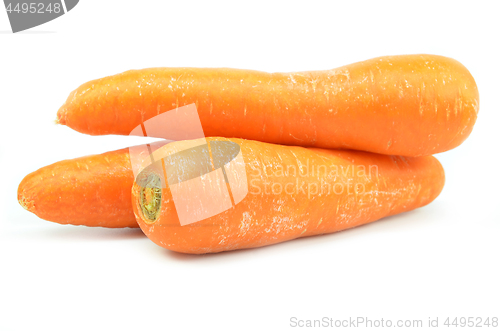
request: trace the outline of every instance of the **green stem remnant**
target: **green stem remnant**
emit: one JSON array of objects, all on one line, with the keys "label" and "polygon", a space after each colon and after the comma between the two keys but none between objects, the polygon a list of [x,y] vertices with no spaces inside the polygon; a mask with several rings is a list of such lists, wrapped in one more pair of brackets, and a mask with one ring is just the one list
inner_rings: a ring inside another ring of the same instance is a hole
[{"label": "green stem remnant", "polygon": [[140,204],[143,215],[146,223],[154,223],[158,218],[160,213],[161,207],[161,200],[162,196],[161,181],[160,177],[154,173],[150,173],[147,177],[140,189]]}]

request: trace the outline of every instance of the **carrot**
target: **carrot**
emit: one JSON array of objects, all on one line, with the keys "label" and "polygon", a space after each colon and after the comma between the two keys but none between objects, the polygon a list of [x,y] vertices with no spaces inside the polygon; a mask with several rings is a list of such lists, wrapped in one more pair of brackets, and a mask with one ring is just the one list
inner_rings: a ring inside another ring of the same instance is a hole
[{"label": "carrot", "polygon": [[[236,197],[234,186],[230,187],[233,193],[232,201],[226,210],[202,220],[181,225],[180,220],[179,195],[175,196],[172,192],[178,192],[176,176],[189,179],[204,173],[193,155],[200,157],[201,153],[187,153],[185,158],[178,158],[176,162],[164,161],[184,148],[190,141],[175,142],[166,146],[163,159],[152,164],[139,174],[132,188],[133,209],[141,229],[154,243],[173,251],[195,254],[209,253],[264,246],[297,238],[340,231],[423,206],[434,200],[442,190],[444,183],[444,172],[438,160],[431,156],[416,158],[375,154],[357,151],[346,151],[284,146],[240,139],[208,138],[214,164],[212,171],[217,168],[214,144],[222,142],[238,144],[241,148],[249,193],[242,199]],[[220,182],[206,177],[204,183],[197,188],[189,184],[185,192],[188,199],[210,198],[222,189]],[[192,208],[188,210],[194,216],[205,213],[207,208]],[[244,179],[226,168],[226,177]],[[209,209],[225,202],[221,200],[213,200],[213,204],[207,205]],[[165,181],[165,171],[170,174]]]},{"label": "carrot", "polygon": [[19,185],[18,192],[18,202],[27,210],[46,220],[63,224],[94,226],[114,228],[127,227],[138,227],[131,205],[131,188],[135,177],[132,172],[128,148],[119,150],[102,154],[61,161],[42,168],[26,176]]},{"label": "carrot", "polygon": [[442,152],[460,145],[471,133],[479,108],[479,95],[474,79],[465,67],[453,59],[432,55],[383,56],[331,70],[288,73],[268,73],[248,70],[195,68],[156,68],[128,71],[117,75],[91,81],[72,92],[57,114],[58,122],[80,132],[93,135],[114,134],[128,135],[136,126],[159,114],[187,104],[196,104],[205,136],[236,137],[280,144],[339,149],[353,149],[393,155],[420,156]]}]

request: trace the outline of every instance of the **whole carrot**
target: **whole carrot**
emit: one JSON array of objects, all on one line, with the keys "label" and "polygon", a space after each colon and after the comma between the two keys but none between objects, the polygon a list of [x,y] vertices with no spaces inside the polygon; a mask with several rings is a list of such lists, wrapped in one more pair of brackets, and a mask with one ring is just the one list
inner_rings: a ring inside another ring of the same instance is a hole
[{"label": "whole carrot", "polygon": [[471,133],[479,108],[479,95],[474,79],[465,67],[453,59],[432,55],[404,55],[382,57],[352,64],[332,70],[288,73],[271,73],[223,68],[217,69],[185,68],[155,68],[130,71],[86,83],[71,93],[66,102],[58,111],[58,121],[80,132],[93,135],[112,134],[128,135],[138,125],[159,114],[192,103],[196,104],[205,136],[235,137],[288,145],[361,150],[384,154],[414,156],[430,155],[451,149],[461,144]]},{"label": "whole carrot", "polygon": [[26,176],[19,185],[18,192],[18,202],[27,210],[46,220],[63,224],[94,226],[114,228],[129,227],[138,227],[131,205],[131,189],[134,179],[132,171],[128,148],[102,154],[61,161],[42,168]]},{"label": "whole carrot", "polygon": [[[133,208],[141,229],[156,244],[174,251],[196,254],[210,253],[269,245],[301,237],[340,231],[423,206],[434,200],[442,190],[444,183],[444,172],[438,160],[431,156],[417,158],[381,155],[364,152],[331,150],[283,146],[239,139],[209,138],[209,145],[216,165],[215,143],[228,142],[240,145],[249,193],[242,199],[237,197],[233,190],[237,185],[232,186],[234,200],[226,210],[202,220],[181,226],[180,219],[179,191],[176,177],[194,178],[203,174],[193,156],[201,153],[186,152],[185,162],[178,160],[182,168],[179,172],[173,168],[176,164],[158,160],[139,174],[132,190]],[[187,186],[184,191],[188,198],[208,199],[224,190],[219,181],[206,177],[202,185]],[[215,199],[207,208],[187,208],[193,216],[206,213],[208,209],[226,202]],[[178,142],[167,145],[166,156],[182,149],[184,142]],[[227,167],[224,177],[241,179],[245,177],[231,171],[232,167]],[[165,180],[165,171],[171,179]]]}]

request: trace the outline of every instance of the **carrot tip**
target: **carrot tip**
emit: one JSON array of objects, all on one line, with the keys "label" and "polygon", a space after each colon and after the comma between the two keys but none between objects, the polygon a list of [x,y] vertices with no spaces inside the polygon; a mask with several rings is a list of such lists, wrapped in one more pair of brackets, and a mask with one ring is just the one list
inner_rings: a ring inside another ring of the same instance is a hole
[{"label": "carrot tip", "polygon": [[57,113],[57,117],[54,123],[64,125],[66,124],[66,119],[65,121],[66,115],[66,108],[65,110],[62,106],[58,111]]},{"label": "carrot tip", "polygon": [[24,195],[19,195],[18,197],[18,201],[21,206],[26,210],[31,211],[34,209],[34,203],[31,199],[27,199]]}]

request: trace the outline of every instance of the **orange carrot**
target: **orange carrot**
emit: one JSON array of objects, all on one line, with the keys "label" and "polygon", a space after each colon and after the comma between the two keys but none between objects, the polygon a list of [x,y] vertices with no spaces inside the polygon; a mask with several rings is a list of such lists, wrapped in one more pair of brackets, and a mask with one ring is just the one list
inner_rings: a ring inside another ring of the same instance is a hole
[{"label": "orange carrot", "polygon": [[474,79],[465,67],[453,59],[431,55],[383,56],[331,70],[288,73],[268,73],[238,69],[156,68],[130,71],[86,83],[71,93],[66,102],[58,111],[58,121],[80,132],[93,135],[112,134],[128,135],[138,125],[159,114],[192,103],[196,104],[205,135],[242,138],[280,144],[327,148],[361,150],[384,154],[414,156],[430,155],[451,149],[461,144],[471,133],[479,108],[479,95]]},{"label": "orange carrot", "polygon": [[[248,193],[240,202],[220,213],[202,220],[185,225],[180,225],[178,197],[173,195],[171,180],[166,181],[162,171],[170,172],[175,178],[174,163],[158,160],[139,174],[132,190],[133,209],[141,229],[155,243],[170,250],[187,253],[200,254],[264,246],[297,238],[340,231],[423,206],[434,200],[442,190],[444,183],[444,172],[438,160],[431,156],[417,158],[374,154],[365,152],[329,150],[312,148],[282,146],[247,140],[219,138],[207,138],[213,155],[215,142],[231,142],[240,145],[248,186]],[[191,196],[208,197],[221,190],[221,183],[207,178],[198,193],[190,188],[186,191]],[[184,163],[180,158],[181,171],[177,172],[179,176],[191,176],[199,172],[198,166],[192,157],[201,153],[191,153]],[[191,141],[182,141],[167,145],[165,154],[170,155],[184,148]],[[243,178],[226,168],[226,175],[231,178]],[[191,208],[190,212],[195,216],[206,211]]]},{"label": "orange carrot", "polygon": [[18,202],[27,210],[46,220],[63,224],[94,226],[114,228],[127,227],[138,227],[131,205],[131,189],[134,179],[131,167],[128,148],[106,153],[78,158],[71,160],[64,160],[42,168],[26,176],[19,185],[18,192]]}]

